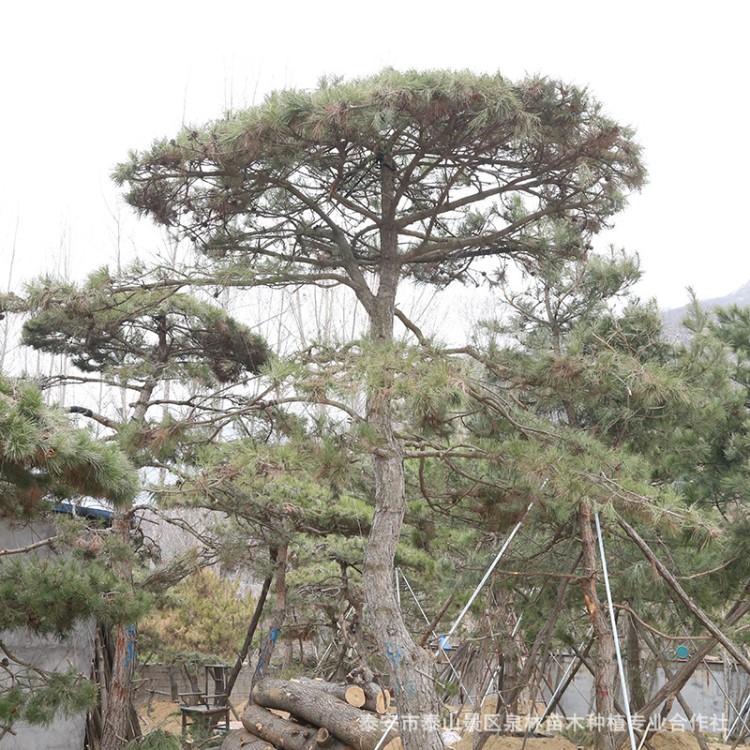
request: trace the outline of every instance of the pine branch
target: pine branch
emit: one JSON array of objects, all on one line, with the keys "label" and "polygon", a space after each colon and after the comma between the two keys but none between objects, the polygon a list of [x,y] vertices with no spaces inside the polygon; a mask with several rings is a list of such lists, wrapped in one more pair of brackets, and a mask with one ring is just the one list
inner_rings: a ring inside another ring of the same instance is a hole
[{"label": "pine branch", "polygon": [[53,536],[22,547],[10,549],[0,549],[0,557],[18,554],[22,554],[46,546],[54,547],[55,541],[61,537],[57,536]]}]

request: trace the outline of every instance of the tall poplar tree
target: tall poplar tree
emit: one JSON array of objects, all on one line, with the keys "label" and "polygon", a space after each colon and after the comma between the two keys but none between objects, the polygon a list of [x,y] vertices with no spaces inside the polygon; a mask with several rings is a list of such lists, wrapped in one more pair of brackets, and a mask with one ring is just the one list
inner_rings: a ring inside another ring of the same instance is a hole
[{"label": "tall poplar tree", "polygon": [[[374,478],[375,511],[364,556],[365,602],[370,631],[390,669],[402,718],[437,714],[430,657],[415,644],[403,621],[393,590],[393,562],[405,512],[403,445],[394,420],[394,387],[408,373],[400,372],[394,344],[397,320],[411,332],[418,346],[428,346],[417,327],[398,309],[397,296],[411,280],[443,288],[454,281],[470,282],[489,267],[478,261],[489,257],[496,265],[552,254],[579,254],[584,243],[622,207],[625,193],[641,186],[644,174],[632,132],[604,115],[599,104],[583,89],[538,76],[514,84],[501,76],[441,71],[402,73],[388,69],[377,75],[356,81],[323,80],[316,90],[275,92],[261,105],[158,142],[117,169],[116,180],[127,187],[127,199],[136,209],[187,237],[212,264],[217,279],[233,285],[343,285],[349,289],[367,316],[373,358],[366,377],[366,419]],[[429,721],[402,721],[401,729],[407,750],[436,750],[443,747],[439,733]],[[537,226],[547,216],[575,227],[566,246],[552,245]]]}]

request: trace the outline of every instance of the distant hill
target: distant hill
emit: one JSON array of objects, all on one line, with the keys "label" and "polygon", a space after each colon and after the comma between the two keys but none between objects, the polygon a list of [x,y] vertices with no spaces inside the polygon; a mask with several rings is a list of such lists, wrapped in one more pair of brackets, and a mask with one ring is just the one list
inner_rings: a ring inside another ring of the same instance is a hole
[{"label": "distant hill", "polygon": [[[689,332],[680,324],[687,312],[687,305],[679,308],[663,311],[664,333],[669,340],[683,340],[687,338]],[[700,301],[701,305],[708,310],[717,307],[725,307],[734,304],[740,306],[750,306],[750,281],[736,290],[724,296]]]}]

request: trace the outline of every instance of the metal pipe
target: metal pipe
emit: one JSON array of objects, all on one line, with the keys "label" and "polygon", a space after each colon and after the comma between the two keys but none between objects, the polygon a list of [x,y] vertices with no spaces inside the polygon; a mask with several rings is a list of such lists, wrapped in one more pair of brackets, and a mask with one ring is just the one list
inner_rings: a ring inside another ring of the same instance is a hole
[{"label": "metal pipe", "polygon": [[617,631],[617,626],[614,611],[602,535],[598,512],[595,512],[594,516],[597,533],[604,580],[610,616],[613,637],[618,665],[623,696],[623,701],[631,746],[632,750],[638,750],[638,745],[636,741],[630,712],[629,699],[626,680]]},{"label": "metal pipe", "polygon": [[456,620],[446,636],[446,640],[453,634],[467,612],[494,570],[527,516],[533,505],[532,501],[528,506],[523,518],[518,522],[504,543],[497,555]]}]

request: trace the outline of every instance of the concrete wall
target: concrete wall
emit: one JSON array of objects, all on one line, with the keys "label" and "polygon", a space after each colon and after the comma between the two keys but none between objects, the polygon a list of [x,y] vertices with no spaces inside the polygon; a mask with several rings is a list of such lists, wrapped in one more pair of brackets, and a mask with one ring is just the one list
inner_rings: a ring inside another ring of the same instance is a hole
[{"label": "concrete wall", "polygon": [[[699,667],[682,690],[681,694],[694,713],[707,719],[717,719],[716,729],[731,726],[750,686],[750,678],[731,662],[718,661],[708,661]],[[592,675],[582,667],[562,697],[559,706],[567,717],[585,717],[594,713],[594,683]],[[667,680],[663,671],[660,667],[643,673],[642,678],[645,688],[652,694]],[[565,656],[558,659],[558,664],[549,676],[553,685],[558,684],[572,658]],[[685,712],[675,700],[668,718],[685,717]],[[676,660],[670,663],[670,671],[676,672],[682,664]],[[544,699],[548,702],[552,690],[544,689]],[[620,694],[618,679],[616,695],[619,700]]]},{"label": "concrete wall", "polygon": [[[191,691],[191,685],[183,667],[171,667],[153,664],[146,664],[138,667],[136,677],[137,689],[135,701],[136,705],[144,705],[152,701],[168,701],[180,693],[186,693]],[[236,704],[243,702],[249,695],[254,667],[245,666],[241,671],[234,686],[231,698],[232,702]],[[191,666],[189,668],[194,676],[201,691],[205,690],[205,679],[203,667]]]}]

